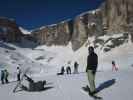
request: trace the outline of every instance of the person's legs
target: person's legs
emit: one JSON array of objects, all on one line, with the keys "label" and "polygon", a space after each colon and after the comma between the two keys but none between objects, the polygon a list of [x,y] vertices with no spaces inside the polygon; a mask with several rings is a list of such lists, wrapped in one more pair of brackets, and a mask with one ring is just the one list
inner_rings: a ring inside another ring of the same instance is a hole
[{"label": "person's legs", "polygon": [[119,69],[115,66],[117,65],[112,65],[112,71],[115,71],[113,70],[117,71]]},{"label": "person's legs", "polygon": [[20,74],[18,74],[17,77],[17,81],[20,81]]},{"label": "person's legs", "polygon": [[88,70],[87,73],[89,83],[90,87],[90,92],[93,93],[94,93],[96,89],[95,88],[95,73],[94,75],[92,70]]},{"label": "person's legs", "polygon": [[69,74],[68,68],[66,71],[67,71],[67,74]]},{"label": "person's legs", "polygon": [[115,64],[114,68],[115,66],[115,71],[118,71],[118,69]]},{"label": "person's legs", "polygon": [[7,83],[9,83],[8,78],[6,76],[5,81]]},{"label": "person's legs", "polygon": [[71,74],[71,69],[69,69],[69,74]]},{"label": "person's legs", "polygon": [[28,91],[30,90],[25,86],[21,84],[20,88],[23,90]]},{"label": "person's legs", "polygon": [[33,80],[25,74],[24,76],[25,76],[27,81],[31,83],[34,83],[34,80]]},{"label": "person's legs", "polygon": [[2,84],[4,84],[4,78],[2,78],[1,81]]},{"label": "person's legs", "polygon": [[78,68],[76,68],[76,72],[78,75]]}]

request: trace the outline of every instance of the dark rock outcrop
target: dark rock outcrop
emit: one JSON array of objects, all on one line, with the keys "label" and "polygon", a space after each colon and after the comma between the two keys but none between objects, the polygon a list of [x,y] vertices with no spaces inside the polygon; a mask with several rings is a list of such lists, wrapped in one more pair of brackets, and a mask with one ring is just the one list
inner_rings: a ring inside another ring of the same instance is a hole
[{"label": "dark rock outcrop", "polygon": [[8,42],[20,42],[21,40],[22,33],[21,32],[18,27],[18,26],[15,21],[15,20],[10,19],[2,17],[0,19],[0,40],[2,40]]}]

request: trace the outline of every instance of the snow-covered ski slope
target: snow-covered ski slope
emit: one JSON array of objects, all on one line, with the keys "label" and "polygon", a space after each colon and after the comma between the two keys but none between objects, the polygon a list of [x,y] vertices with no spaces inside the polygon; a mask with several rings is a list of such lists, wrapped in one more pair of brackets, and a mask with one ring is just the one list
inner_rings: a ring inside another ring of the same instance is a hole
[{"label": "snow-covered ski slope", "polygon": [[[43,45],[35,48],[33,48],[34,44],[24,40],[21,44],[12,44],[8,43],[0,42],[0,69],[7,69],[9,72],[9,81],[12,83],[4,85],[0,85],[0,97],[4,100],[39,100],[76,100],[94,100],[86,94],[82,89],[82,87],[86,86],[88,83],[86,75],[84,72],[86,67],[86,61],[88,53],[88,49],[87,49],[89,45],[94,45],[93,42],[95,38],[96,37],[90,37],[92,38],[88,38],[89,42],[90,43],[86,42],[81,48],[74,52],[71,47],[71,43],[68,44],[70,45],[64,46],[54,46],[48,47]],[[98,68],[99,72],[97,74],[96,79],[96,83],[97,87],[102,86],[99,88],[105,88],[98,94],[101,96],[106,100],[132,100],[133,96],[132,97],[133,90],[132,86],[133,80],[132,76],[133,72],[133,66],[132,68],[133,62],[132,63],[133,57],[133,43],[132,45],[131,40],[129,37],[129,40],[121,45],[112,49],[108,52],[103,52],[103,45],[99,45],[99,47],[95,50],[99,57],[99,64]],[[20,91],[14,94],[12,91],[16,84],[16,82],[12,82],[16,80],[16,66],[20,66],[22,70],[24,70],[28,67],[30,67],[30,70],[28,74],[32,76],[33,79],[38,80],[42,80],[47,79],[48,83],[47,87],[53,87],[45,91],[39,92],[32,92]],[[55,74],[60,71],[61,66],[65,66],[65,67],[70,64],[73,72],[73,63],[78,60],[79,66],[79,74],[68,75],[60,76],[56,76]],[[117,67],[119,67],[119,71],[117,72],[112,72],[111,70],[112,68],[111,61],[115,59]],[[103,36],[99,37],[106,41],[109,37],[120,37],[121,33],[116,35],[108,36]],[[105,45],[111,44],[111,42],[107,42]]]},{"label": "snow-covered ski slope", "polygon": [[[0,68],[6,68],[10,70],[13,72],[15,71],[17,66],[23,67],[21,68],[23,69],[29,67],[31,67],[31,71],[32,75],[41,75],[41,76],[45,74],[55,74],[60,71],[61,66],[66,66],[70,65],[73,71],[73,66],[75,61],[77,61],[79,64],[79,70],[80,72],[84,72],[86,67],[86,61],[88,54],[88,46],[91,45],[93,46],[95,44],[93,44],[95,37],[90,37],[92,38],[88,38],[89,42],[90,43],[86,42],[81,48],[74,52],[71,47],[71,43],[70,43],[66,46],[54,46],[54,45],[49,47],[44,45],[33,48],[34,44],[29,42],[29,41],[24,40],[21,44],[12,44],[8,43],[0,42]],[[99,59],[99,63],[98,70],[104,71],[107,70],[111,70],[112,66],[111,63],[113,59],[116,63],[116,66],[120,68],[118,69],[127,69],[131,67],[133,63],[132,61],[133,57],[133,43],[132,43],[130,38],[129,37],[128,41],[117,47],[113,48],[108,52],[103,52],[103,48],[104,46],[99,44],[98,48],[95,50],[98,55]],[[116,38],[121,36],[121,34],[115,34],[117,35],[107,36],[98,37],[106,41],[109,37]],[[110,41],[106,43],[105,46],[111,44],[111,41]]]},{"label": "snow-covered ski slope", "polygon": [[[50,87],[49,89],[39,92],[33,92],[19,91],[15,93],[12,92],[14,87],[15,87],[16,83],[12,83],[4,85],[0,85],[0,95],[1,99],[6,100],[47,100],[93,100],[87,93],[82,90],[82,87],[85,87],[88,83],[87,78],[85,73],[79,73],[81,74],[66,75],[62,76],[58,76],[54,75],[36,78],[35,77],[32,79],[39,80],[47,80],[48,83],[49,84],[44,87]],[[117,72],[106,71],[98,72],[96,78],[96,85],[101,91],[97,94],[102,97],[103,97],[103,100],[132,100],[133,98],[133,94],[132,96],[133,90],[132,84],[133,82],[133,77],[132,79],[133,73],[133,69],[129,69],[127,70],[120,70]]]}]

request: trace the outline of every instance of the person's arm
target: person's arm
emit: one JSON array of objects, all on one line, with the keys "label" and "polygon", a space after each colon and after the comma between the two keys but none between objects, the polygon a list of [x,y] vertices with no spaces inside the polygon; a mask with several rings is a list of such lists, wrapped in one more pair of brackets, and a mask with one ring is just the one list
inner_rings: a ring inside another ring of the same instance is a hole
[{"label": "person's arm", "polygon": [[26,80],[29,82],[34,83],[34,81],[29,77],[25,74]]},{"label": "person's arm", "polygon": [[98,67],[98,57],[96,53],[96,64]]},{"label": "person's arm", "polygon": [[87,58],[87,62],[86,71],[87,72],[89,64],[89,55]]},{"label": "person's arm", "polygon": [[98,57],[96,53],[95,56],[95,68],[93,70],[93,74],[95,75],[97,70],[98,62]]}]

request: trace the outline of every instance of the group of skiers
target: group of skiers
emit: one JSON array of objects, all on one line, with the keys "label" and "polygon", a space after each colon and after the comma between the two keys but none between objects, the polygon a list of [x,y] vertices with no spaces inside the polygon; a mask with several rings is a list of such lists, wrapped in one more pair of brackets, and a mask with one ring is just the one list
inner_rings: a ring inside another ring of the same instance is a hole
[{"label": "group of skiers", "polygon": [[[9,73],[7,69],[3,70],[1,70],[1,82],[2,84],[9,83]],[[17,69],[17,81],[20,81],[21,70],[18,66]]]},{"label": "group of skiers", "polygon": [[[65,69],[63,65],[61,68],[61,69],[60,73],[57,73],[57,75],[64,75],[65,74],[65,70],[66,72],[66,74],[72,74],[71,67],[69,66],[66,67],[66,70]],[[79,65],[76,61],[74,64],[74,72],[72,73],[77,74],[78,74],[78,67]]]}]

